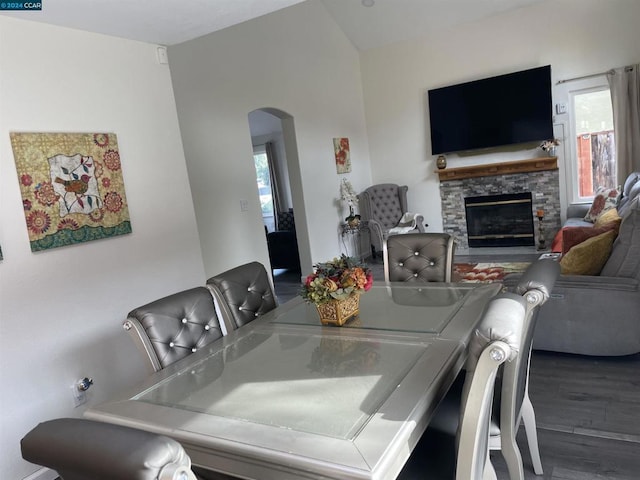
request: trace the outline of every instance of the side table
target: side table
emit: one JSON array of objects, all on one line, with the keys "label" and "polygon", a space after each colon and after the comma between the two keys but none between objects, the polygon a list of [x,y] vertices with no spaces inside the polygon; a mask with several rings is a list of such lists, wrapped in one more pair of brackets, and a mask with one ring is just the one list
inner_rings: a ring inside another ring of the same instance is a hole
[{"label": "side table", "polygon": [[363,233],[365,233],[364,238],[368,241],[368,227],[362,222],[356,226],[352,226],[346,223],[342,223],[340,226],[340,234],[342,245],[347,256],[353,257],[362,260],[367,257],[368,248],[362,248],[363,240]]}]

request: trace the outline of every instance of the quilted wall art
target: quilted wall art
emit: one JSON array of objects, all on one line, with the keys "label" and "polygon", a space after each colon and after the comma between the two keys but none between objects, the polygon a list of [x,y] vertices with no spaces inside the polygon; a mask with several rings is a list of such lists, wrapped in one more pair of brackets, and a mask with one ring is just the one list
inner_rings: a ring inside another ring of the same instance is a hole
[{"label": "quilted wall art", "polygon": [[16,164],[27,228],[32,251],[33,252],[131,233],[131,225],[126,198],[117,139],[114,133],[22,133],[11,132],[10,136]]}]

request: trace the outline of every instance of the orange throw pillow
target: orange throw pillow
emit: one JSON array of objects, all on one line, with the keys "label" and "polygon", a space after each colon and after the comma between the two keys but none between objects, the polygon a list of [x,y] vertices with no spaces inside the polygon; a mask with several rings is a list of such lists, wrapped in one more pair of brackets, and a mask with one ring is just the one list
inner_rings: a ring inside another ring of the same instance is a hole
[{"label": "orange throw pillow", "polygon": [[551,252],[556,253],[562,253],[563,249],[562,247],[563,237],[564,230],[572,227],[562,227],[556,234],[553,240],[551,247]]}]

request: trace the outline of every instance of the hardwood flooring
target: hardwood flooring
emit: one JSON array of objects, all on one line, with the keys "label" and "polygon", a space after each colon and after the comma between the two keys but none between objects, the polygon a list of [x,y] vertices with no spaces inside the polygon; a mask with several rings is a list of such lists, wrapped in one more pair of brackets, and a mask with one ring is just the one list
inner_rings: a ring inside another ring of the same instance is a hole
[{"label": "hardwood flooring", "polygon": [[[540,452],[544,471],[542,477],[534,474],[523,428],[519,430],[518,441],[523,458],[526,480],[640,480],[640,362],[640,354],[622,357],[592,357],[535,351],[532,356],[530,374],[530,396],[536,412]],[[501,254],[470,255],[466,252],[456,253],[456,262],[527,261],[534,261],[540,253],[514,251],[505,257],[504,248]],[[300,273],[281,272],[274,281],[279,303],[297,296],[300,286]],[[510,480],[500,452],[492,452],[491,457],[499,480]],[[372,269],[376,280],[384,280],[382,259],[369,260],[368,264]]]},{"label": "hardwood flooring", "polygon": [[[640,381],[637,373],[640,368],[640,354],[623,357],[592,357],[535,351],[532,356],[530,374],[530,396],[536,412],[540,451],[544,472],[544,476],[536,476],[533,472],[523,427],[519,432],[518,441],[523,458],[526,480],[638,480],[640,476]],[[500,480],[508,480],[507,469],[499,452],[492,452],[491,458]]]}]

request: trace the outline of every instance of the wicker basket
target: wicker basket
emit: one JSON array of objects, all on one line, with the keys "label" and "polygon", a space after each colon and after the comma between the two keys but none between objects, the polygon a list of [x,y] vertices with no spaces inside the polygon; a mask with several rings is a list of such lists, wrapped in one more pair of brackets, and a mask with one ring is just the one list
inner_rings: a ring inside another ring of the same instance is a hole
[{"label": "wicker basket", "polygon": [[342,326],[348,319],[359,313],[359,301],[360,295],[353,292],[350,296],[343,300],[334,299],[324,303],[315,305],[319,314],[321,322],[324,325],[330,324],[338,326]]}]

